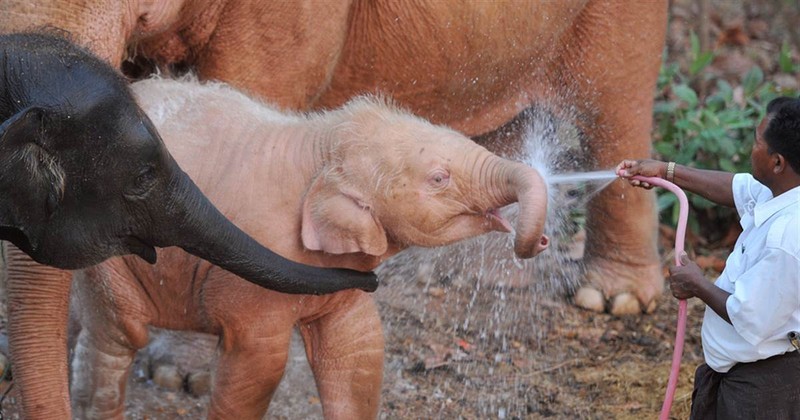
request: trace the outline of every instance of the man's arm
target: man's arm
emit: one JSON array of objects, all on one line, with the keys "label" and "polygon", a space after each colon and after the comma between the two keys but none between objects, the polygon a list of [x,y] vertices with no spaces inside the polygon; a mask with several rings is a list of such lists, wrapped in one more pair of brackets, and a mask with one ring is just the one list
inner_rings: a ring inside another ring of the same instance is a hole
[{"label": "man's arm", "polygon": [[[735,207],[733,195],[732,184],[734,174],[726,172],[691,168],[686,166],[675,164],[672,182],[681,188],[690,191],[718,204],[730,207]],[[667,179],[667,163],[654,160],[625,160],[617,166],[616,173],[623,178],[630,178],[637,175]],[[653,188],[648,183],[635,180],[629,180],[632,185],[647,188]]]},{"label": "man's arm", "polygon": [[690,191],[718,204],[730,207],[735,207],[732,185],[734,174],[721,171],[705,170],[692,168],[676,164],[674,171],[674,178],[673,183],[684,189]]}]

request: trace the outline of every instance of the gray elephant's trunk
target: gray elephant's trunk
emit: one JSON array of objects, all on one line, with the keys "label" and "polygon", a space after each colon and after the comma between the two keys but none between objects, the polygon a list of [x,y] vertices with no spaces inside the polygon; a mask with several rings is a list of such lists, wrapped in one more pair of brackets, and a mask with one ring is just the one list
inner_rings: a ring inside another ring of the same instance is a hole
[{"label": "gray elephant's trunk", "polygon": [[375,274],[343,269],[335,269],[311,267],[290,261],[265,248],[223,216],[208,200],[186,174],[176,168],[178,175],[172,184],[171,201],[167,206],[167,220],[173,221],[170,227],[161,231],[170,242],[154,240],[152,245],[161,246],[176,245],[193,254],[225,269],[257,285],[284,293],[301,294],[325,294],[349,288],[357,288],[373,292],[377,287]]},{"label": "gray elephant's trunk", "polygon": [[504,205],[515,202],[519,203],[519,211],[514,248],[517,256],[521,258],[530,258],[545,250],[549,243],[549,238],[544,235],[544,226],[547,210],[547,187],[540,174],[532,168],[521,163],[509,161],[495,156],[494,164],[488,176],[495,186],[497,204]]}]

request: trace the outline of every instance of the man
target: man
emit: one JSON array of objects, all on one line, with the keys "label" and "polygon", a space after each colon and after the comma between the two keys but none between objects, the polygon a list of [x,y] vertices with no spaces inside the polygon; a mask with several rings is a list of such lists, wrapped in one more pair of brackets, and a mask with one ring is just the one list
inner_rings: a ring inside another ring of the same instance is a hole
[{"label": "man", "polygon": [[800,353],[786,335],[800,330],[800,99],[781,97],[768,103],[766,116],[758,126],[751,154],[752,174],[736,174],[698,169],[650,160],[620,162],[616,172],[635,186],[653,188],[647,183],[629,178],[635,175],[664,178],[687,190],[720,204],[737,208],[743,230],[720,276],[714,283],[707,281],[699,267],[684,254],[681,258],[682,266],[671,267],[669,283],[673,296],[679,299],[697,297],[707,304],[702,327],[702,339],[705,362],[696,370],[691,419],[800,419]]}]

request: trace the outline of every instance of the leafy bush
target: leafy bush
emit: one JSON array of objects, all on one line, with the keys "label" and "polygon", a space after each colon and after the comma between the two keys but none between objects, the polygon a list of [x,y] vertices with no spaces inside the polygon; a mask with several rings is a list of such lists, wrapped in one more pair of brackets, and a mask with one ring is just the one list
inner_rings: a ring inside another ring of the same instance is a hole
[{"label": "leafy bush", "polygon": [[[793,95],[797,92],[780,91],[774,83],[765,79],[762,69],[756,66],[745,75],[737,86],[704,71],[714,59],[713,53],[700,51],[699,43],[695,34],[691,34],[691,47],[688,74],[684,74],[676,62],[665,62],[659,76],[654,108],[654,147],[658,158],[665,161],[672,161],[692,167],[733,172],[747,172],[751,169],[749,157],[757,125],[763,117],[767,102],[780,95]],[[709,232],[701,232],[700,224],[711,227],[735,220],[735,210],[719,207],[695,194],[689,194],[691,208],[689,226],[692,231],[707,237]],[[673,226],[677,223],[679,205],[674,194],[659,189],[658,202],[659,208],[671,222]],[[781,71],[795,72],[800,66],[792,62],[788,46],[783,45],[778,62]],[[705,97],[700,94],[702,84],[708,87]]]}]

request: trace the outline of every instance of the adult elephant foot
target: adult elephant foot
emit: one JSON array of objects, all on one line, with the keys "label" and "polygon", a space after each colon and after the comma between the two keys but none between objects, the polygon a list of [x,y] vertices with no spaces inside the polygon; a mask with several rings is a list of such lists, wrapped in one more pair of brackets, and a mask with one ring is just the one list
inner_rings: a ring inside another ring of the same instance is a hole
[{"label": "adult elephant foot", "polygon": [[663,294],[664,280],[661,269],[660,264],[632,265],[601,258],[593,258],[587,262],[585,278],[586,284],[577,291],[574,297],[574,302],[578,307],[597,312],[608,312],[616,316],[646,313],[653,313],[657,306],[658,298]]}]

